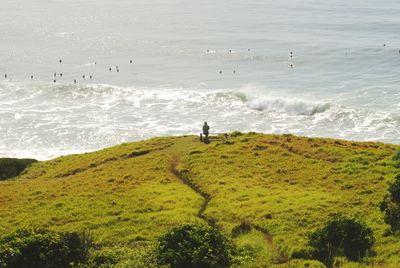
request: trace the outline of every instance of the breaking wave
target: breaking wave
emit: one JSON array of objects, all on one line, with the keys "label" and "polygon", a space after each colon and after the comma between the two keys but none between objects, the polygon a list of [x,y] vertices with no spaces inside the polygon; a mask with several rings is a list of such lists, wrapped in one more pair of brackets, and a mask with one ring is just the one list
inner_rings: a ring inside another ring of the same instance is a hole
[{"label": "breaking wave", "polygon": [[208,121],[214,132],[227,132],[236,130],[272,133],[289,133],[308,136],[319,136],[359,140],[372,140],[399,143],[400,120],[393,114],[347,107],[327,101],[320,102],[258,93],[248,90],[209,90],[174,88],[146,88],[118,87],[100,84],[92,85],[55,85],[36,83],[16,84],[3,82],[0,86],[0,133],[3,137],[0,141],[0,156],[33,157],[40,159],[47,159],[61,155],[99,149],[124,142],[138,140],[163,135],[198,134],[203,121]]}]

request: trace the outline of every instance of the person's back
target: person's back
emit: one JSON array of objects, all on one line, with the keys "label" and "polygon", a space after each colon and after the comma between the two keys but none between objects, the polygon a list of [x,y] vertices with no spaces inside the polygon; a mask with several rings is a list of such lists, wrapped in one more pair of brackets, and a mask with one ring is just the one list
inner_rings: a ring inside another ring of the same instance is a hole
[{"label": "person's back", "polygon": [[206,121],[205,123],[204,121],[203,129],[203,133],[206,137],[207,138],[208,138],[209,132],[210,127],[209,126]]}]

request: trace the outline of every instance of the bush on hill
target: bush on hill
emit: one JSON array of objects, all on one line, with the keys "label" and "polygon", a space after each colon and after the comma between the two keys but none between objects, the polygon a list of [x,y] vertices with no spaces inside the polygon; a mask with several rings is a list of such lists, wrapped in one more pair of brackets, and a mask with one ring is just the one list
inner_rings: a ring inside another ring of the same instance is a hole
[{"label": "bush on hill", "polygon": [[309,246],[312,248],[311,253],[312,258],[319,260],[329,266],[333,264],[334,258],[342,256],[351,261],[358,261],[370,252],[374,242],[374,238],[372,229],[359,219],[346,217],[347,216],[337,215],[325,225],[325,227],[318,229],[309,235]]},{"label": "bush on hill", "polygon": [[395,182],[390,185],[388,191],[389,189],[389,193],[380,204],[380,209],[384,214],[384,221],[391,226],[392,231],[396,231],[400,230],[400,175],[395,176]]},{"label": "bush on hill", "polygon": [[0,158],[0,181],[8,179],[20,175],[20,173],[30,165],[33,163],[37,162],[37,160],[31,159],[24,159],[4,158]]},{"label": "bush on hill", "polygon": [[400,174],[395,177],[395,182],[390,185],[389,188],[390,198],[393,202],[398,203],[400,203]]},{"label": "bush on hill", "polygon": [[381,204],[381,211],[384,212],[384,221],[391,226],[391,230],[396,232],[396,231],[400,230],[400,204],[389,201],[388,202],[384,201]]},{"label": "bush on hill", "polygon": [[77,264],[86,262],[92,242],[91,238],[87,235],[74,232],[59,233],[51,231],[43,230],[24,229],[0,238],[0,267],[14,268],[21,268],[28,267],[30,268],[71,267],[71,264]]},{"label": "bush on hill", "polygon": [[392,159],[394,161],[399,161],[400,159],[400,150],[397,150],[393,156]]},{"label": "bush on hill", "polygon": [[200,223],[188,223],[172,229],[168,232],[159,238],[158,257],[160,263],[163,264],[169,265],[174,268],[194,267],[192,268],[200,267],[204,268],[211,267],[228,267],[230,263],[230,247],[228,241],[224,235],[217,229],[208,225]]},{"label": "bush on hill", "polygon": [[233,137],[238,137],[243,135],[244,134],[238,131],[235,131],[231,133],[230,136]]}]

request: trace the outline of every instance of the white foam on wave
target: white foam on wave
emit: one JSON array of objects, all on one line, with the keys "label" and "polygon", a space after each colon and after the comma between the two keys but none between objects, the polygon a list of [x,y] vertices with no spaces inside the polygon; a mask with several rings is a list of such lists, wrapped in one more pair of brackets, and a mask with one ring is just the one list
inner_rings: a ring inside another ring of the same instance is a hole
[{"label": "white foam on wave", "polygon": [[290,133],[309,136],[320,136],[361,140],[378,140],[398,143],[400,124],[398,118],[392,114],[351,108],[327,101],[317,101],[269,94],[264,90],[258,91],[250,87],[240,89],[218,90],[171,88],[150,88],[118,87],[104,84],[86,85],[59,85],[35,83],[0,85],[0,107],[0,130],[3,137],[0,141],[0,156],[32,157],[46,159],[64,154],[94,150],[129,141],[140,140],[154,136],[167,135],[198,134],[203,121],[209,121],[214,132],[227,132],[236,130],[275,133]]},{"label": "white foam on wave", "polygon": [[294,115],[314,115],[318,113],[323,113],[331,107],[331,103],[319,103],[307,101],[299,99],[270,98],[251,98],[248,102],[248,107],[259,111],[275,112],[282,113],[286,113]]}]

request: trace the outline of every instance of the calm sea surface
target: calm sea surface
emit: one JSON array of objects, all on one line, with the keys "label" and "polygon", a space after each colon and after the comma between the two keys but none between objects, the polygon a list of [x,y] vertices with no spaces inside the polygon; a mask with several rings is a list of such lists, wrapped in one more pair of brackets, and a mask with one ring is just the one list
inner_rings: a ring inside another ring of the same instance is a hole
[{"label": "calm sea surface", "polygon": [[317,136],[400,143],[400,1],[344,0],[333,1],[309,0],[288,1],[248,0],[202,0],[2,0],[0,6],[0,156],[27,157],[46,159],[66,154],[90,151],[121,143],[162,135],[179,135],[200,132],[203,121],[208,121],[214,133],[237,130]]}]

